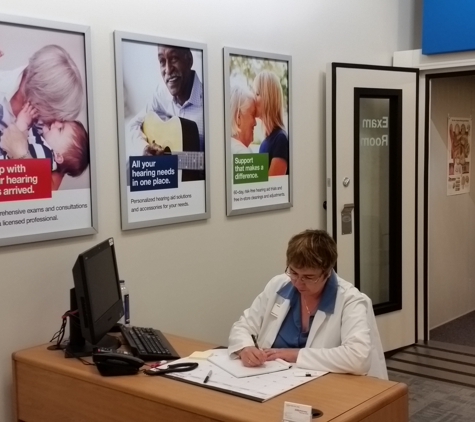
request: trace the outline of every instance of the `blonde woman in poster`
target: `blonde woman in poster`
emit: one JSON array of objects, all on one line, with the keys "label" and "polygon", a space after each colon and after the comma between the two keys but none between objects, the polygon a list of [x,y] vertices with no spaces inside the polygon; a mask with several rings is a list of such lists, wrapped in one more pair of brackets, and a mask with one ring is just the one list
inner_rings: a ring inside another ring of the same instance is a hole
[{"label": "blonde woman in poster", "polygon": [[58,189],[65,174],[76,177],[82,174],[89,164],[89,142],[87,132],[81,122],[75,121],[83,106],[84,91],[80,73],[76,65],[66,50],[56,45],[47,45],[37,51],[31,56],[27,65],[11,70],[0,72],[0,158],[26,159],[31,158],[50,158],[52,163],[53,179],[52,186],[53,190]]},{"label": "blonde woman in poster", "polygon": [[254,134],[254,128],[256,125],[256,104],[254,95],[246,85],[242,84],[232,86],[230,101],[231,121],[231,148],[232,154],[242,154],[253,153],[249,146],[253,142]]},{"label": "blonde woman in poster", "polygon": [[260,146],[259,153],[269,153],[269,176],[289,175],[289,142],[288,137],[283,120],[283,94],[281,85],[279,79],[276,74],[270,71],[265,70],[256,75],[254,82],[254,90],[256,98],[257,116],[262,122],[265,130],[265,138]]}]

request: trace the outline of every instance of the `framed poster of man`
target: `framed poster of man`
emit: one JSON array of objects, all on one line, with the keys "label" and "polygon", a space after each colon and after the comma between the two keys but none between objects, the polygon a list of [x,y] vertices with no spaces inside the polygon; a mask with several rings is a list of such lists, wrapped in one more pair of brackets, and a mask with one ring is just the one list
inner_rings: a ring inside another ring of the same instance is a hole
[{"label": "framed poster of man", "polygon": [[209,218],[209,174],[207,116],[207,50],[204,44],[174,40],[152,36],[126,33],[115,31],[115,38],[118,124],[120,165],[122,230],[204,219]]},{"label": "framed poster of man", "polygon": [[224,53],[226,144],[226,166],[227,212],[228,216],[292,207],[292,150],[291,125],[291,56],[257,52],[239,49],[225,48]]},{"label": "framed poster of man", "polygon": [[8,245],[97,233],[97,220],[93,138],[92,80],[89,28],[85,26],[0,15],[0,145],[0,245]]}]

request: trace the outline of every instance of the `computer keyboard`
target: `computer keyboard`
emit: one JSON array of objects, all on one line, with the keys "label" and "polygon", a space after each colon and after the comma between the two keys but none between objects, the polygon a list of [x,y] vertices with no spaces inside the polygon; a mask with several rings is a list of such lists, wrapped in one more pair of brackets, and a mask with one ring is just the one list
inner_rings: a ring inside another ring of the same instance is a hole
[{"label": "computer keyboard", "polygon": [[131,327],[121,326],[120,329],[124,338],[130,347],[133,355],[146,361],[165,360],[170,360],[179,359],[180,357],[161,331],[152,328],[138,327]]}]

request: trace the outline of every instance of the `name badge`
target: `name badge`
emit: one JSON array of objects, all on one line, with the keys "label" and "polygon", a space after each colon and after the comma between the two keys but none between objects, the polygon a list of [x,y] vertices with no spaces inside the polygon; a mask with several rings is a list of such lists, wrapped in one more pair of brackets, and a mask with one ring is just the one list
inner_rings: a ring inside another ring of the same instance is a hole
[{"label": "name badge", "polygon": [[272,316],[277,317],[278,317],[281,311],[281,304],[276,303],[273,307],[271,313]]}]

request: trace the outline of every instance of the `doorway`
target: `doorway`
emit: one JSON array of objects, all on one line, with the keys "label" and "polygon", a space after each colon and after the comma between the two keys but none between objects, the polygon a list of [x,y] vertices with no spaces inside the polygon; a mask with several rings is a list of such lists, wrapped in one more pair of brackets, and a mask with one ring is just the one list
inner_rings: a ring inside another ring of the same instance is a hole
[{"label": "doorway", "polygon": [[[434,127],[432,133],[440,137],[438,145],[431,143],[431,91],[433,87],[440,88],[443,96],[443,78],[448,86],[456,81],[449,78],[470,77],[475,74],[475,52],[469,52],[424,56],[420,50],[408,50],[394,53],[393,65],[420,69],[419,98],[419,139],[425,142],[419,142],[417,153],[418,204],[417,229],[418,233],[417,256],[417,270],[419,282],[417,288],[417,321],[419,340],[429,341],[429,326],[439,324],[448,315],[442,308],[442,314],[430,316],[436,311],[435,306],[447,307],[450,301],[450,306],[459,307],[467,306],[464,301],[468,299],[475,300],[473,292],[468,285],[462,295],[467,297],[460,297],[446,296],[444,301],[439,299],[439,305],[429,303],[441,292],[436,290],[438,284],[431,285],[431,275],[435,275],[429,266],[434,262],[435,256],[430,255],[438,248],[443,257],[438,264],[452,266],[448,259],[458,249],[459,256],[464,255],[464,259],[459,261],[459,266],[466,267],[467,275],[472,278],[473,248],[465,254],[466,244],[464,251],[460,252],[459,245],[453,245],[451,240],[440,245],[434,245],[436,232],[430,233],[430,225],[438,225],[437,230],[443,229],[447,221],[441,218],[442,213],[434,209],[437,196],[431,195],[431,189],[439,189],[447,194],[447,182],[444,178],[443,188],[437,181],[434,170],[430,171],[432,165],[437,166],[444,157],[447,166],[447,151],[448,133],[446,133],[449,116],[456,117],[454,112],[442,113],[446,129]],[[450,295],[457,293],[454,284],[454,278],[451,273],[440,278],[440,283],[443,283],[442,289],[451,288]],[[457,198],[445,198],[449,205],[449,209],[453,209],[459,202],[469,202],[473,192]],[[461,216],[456,214],[459,219],[471,213],[462,205],[458,213],[468,213]],[[444,201],[444,197],[441,191],[439,200]],[[463,112],[466,118],[466,108],[456,112]],[[433,155],[437,153],[440,155],[438,159]],[[446,139],[444,146],[442,137]],[[468,116],[475,114],[471,111]],[[470,219],[468,225],[473,224]],[[452,249],[448,250],[450,244]],[[464,310],[459,315],[463,314]]]},{"label": "doorway", "polygon": [[473,173],[472,166],[473,125],[471,116],[475,116],[475,71],[426,75],[426,94],[428,107],[426,115],[426,138],[427,186],[425,190],[427,198],[426,215],[427,282],[428,332],[428,339],[432,339],[430,334],[432,330],[471,312],[475,309],[475,285],[474,281],[475,265],[475,190],[472,180]]}]

